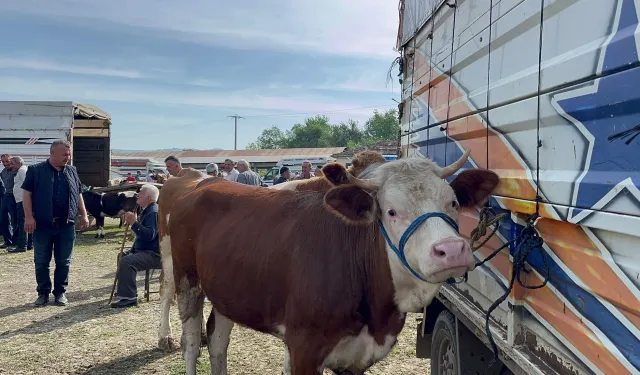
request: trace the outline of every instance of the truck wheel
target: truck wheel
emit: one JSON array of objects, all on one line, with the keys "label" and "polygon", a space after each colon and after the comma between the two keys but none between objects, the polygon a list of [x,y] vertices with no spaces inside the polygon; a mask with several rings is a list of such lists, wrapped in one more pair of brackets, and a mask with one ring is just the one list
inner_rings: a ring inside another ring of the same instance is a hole
[{"label": "truck wheel", "polygon": [[455,316],[450,312],[445,310],[439,314],[434,326],[432,337],[430,366],[432,375],[458,375],[458,367],[457,339],[455,325]]}]

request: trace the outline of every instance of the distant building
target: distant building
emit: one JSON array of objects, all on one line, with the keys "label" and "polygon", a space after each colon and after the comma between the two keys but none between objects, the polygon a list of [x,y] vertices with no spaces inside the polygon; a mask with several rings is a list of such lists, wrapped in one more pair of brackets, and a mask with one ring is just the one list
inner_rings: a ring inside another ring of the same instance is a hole
[{"label": "distant building", "polygon": [[136,168],[145,170],[147,163],[162,163],[168,155],[173,155],[180,159],[182,166],[204,171],[207,164],[216,163],[221,169],[225,159],[229,158],[235,161],[242,159],[247,160],[250,164],[252,169],[258,171],[272,169],[282,158],[328,158],[332,155],[343,152],[346,147],[332,147],[330,148],[303,148],[281,149],[251,150],[207,150],[201,151],[189,150],[173,152],[163,151],[125,152],[112,153],[112,174],[116,179],[118,173],[131,171],[135,174]]}]

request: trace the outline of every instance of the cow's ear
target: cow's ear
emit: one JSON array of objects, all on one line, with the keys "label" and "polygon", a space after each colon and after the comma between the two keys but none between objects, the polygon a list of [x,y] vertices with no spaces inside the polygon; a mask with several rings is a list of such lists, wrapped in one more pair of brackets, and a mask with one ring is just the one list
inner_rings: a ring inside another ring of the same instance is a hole
[{"label": "cow's ear", "polygon": [[335,187],[327,192],[324,197],[324,205],[335,215],[350,224],[357,224],[364,225],[372,223],[376,219],[377,209],[375,198],[367,191],[356,186],[349,184]]},{"label": "cow's ear", "polygon": [[329,163],[322,168],[322,171],[325,177],[332,185],[337,186],[343,185],[348,183],[347,172],[345,168],[342,164],[338,163]]},{"label": "cow's ear", "polygon": [[484,204],[499,182],[499,178],[497,174],[489,170],[483,169],[470,169],[464,171],[457,175],[455,179],[450,184],[454,191],[457,199],[461,207],[471,207]]}]

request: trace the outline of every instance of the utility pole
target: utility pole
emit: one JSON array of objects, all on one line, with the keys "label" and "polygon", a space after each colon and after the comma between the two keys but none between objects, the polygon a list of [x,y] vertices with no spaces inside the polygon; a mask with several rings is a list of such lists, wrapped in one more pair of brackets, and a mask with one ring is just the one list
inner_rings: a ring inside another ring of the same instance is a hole
[{"label": "utility pole", "polygon": [[236,114],[237,115],[229,116],[227,117],[234,118],[234,127],[235,131],[234,140],[234,150],[237,150],[237,123],[239,118],[244,119],[244,117],[239,116]]}]

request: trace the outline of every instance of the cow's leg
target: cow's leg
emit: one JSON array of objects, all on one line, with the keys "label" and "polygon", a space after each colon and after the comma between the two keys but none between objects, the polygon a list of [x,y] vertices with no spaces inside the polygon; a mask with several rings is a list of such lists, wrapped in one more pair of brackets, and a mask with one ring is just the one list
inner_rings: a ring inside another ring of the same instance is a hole
[{"label": "cow's leg", "polygon": [[160,245],[161,251],[162,272],[161,270],[162,280],[160,291],[160,324],[158,334],[158,347],[165,351],[172,351],[177,349],[171,334],[170,317],[170,307],[173,302],[174,295],[176,291],[175,287],[173,265],[173,261],[171,251],[170,237],[166,236],[161,239]]},{"label": "cow's leg", "polygon": [[234,325],[233,321],[218,313],[213,308],[208,319],[206,329],[208,337],[208,348],[210,357],[211,369],[211,375],[227,375],[227,355],[231,332]]},{"label": "cow's leg", "polygon": [[96,234],[96,238],[103,238],[105,237],[104,232],[104,222],[105,220],[103,215],[102,217],[102,214],[95,216],[96,222],[96,227],[97,229]]},{"label": "cow's leg", "polygon": [[203,316],[202,312],[204,296],[197,280],[197,275],[189,275],[181,272],[182,276],[177,286],[177,299],[180,318],[182,322],[182,327],[181,346],[186,368],[186,375],[196,375],[196,362],[197,358],[200,354],[200,349],[202,322]]},{"label": "cow's leg", "polygon": [[283,367],[282,375],[291,375],[291,369],[290,360],[290,356],[288,347],[285,346],[284,360]]},{"label": "cow's leg", "polygon": [[319,358],[320,348],[313,345],[313,335],[308,336],[288,337],[285,339],[285,343],[289,349],[288,352],[290,360],[291,371],[291,375],[318,375],[323,373],[322,362],[321,358]]}]

